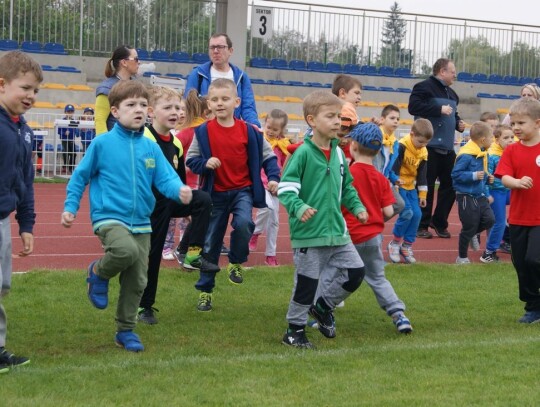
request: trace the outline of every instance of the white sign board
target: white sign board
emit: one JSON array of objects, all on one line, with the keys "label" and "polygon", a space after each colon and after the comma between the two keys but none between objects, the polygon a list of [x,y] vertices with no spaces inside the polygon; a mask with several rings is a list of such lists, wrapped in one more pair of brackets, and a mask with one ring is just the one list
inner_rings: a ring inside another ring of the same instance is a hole
[{"label": "white sign board", "polygon": [[270,39],[273,34],[273,9],[266,7],[252,6],[251,36],[254,38]]}]

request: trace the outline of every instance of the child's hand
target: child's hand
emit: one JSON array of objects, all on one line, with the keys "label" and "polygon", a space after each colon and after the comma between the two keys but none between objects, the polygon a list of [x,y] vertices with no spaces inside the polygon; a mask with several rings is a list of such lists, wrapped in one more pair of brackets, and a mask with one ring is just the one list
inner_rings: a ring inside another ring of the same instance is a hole
[{"label": "child's hand", "polygon": [[34,241],[33,234],[27,232],[23,232],[22,234],[21,232],[21,239],[23,244],[23,248],[18,254],[19,257],[24,257],[30,255],[33,251],[33,243]]},{"label": "child's hand", "polygon": [[482,180],[484,179],[484,175],[485,175],[484,171],[478,171],[477,170],[476,175],[477,180]]},{"label": "child's hand", "polygon": [[311,218],[317,213],[317,210],[313,208],[308,208],[303,214],[301,218],[300,217],[300,221],[304,223]]},{"label": "child's hand", "polygon": [[215,157],[211,157],[207,162],[206,164],[206,168],[213,170],[214,170],[220,167],[221,165],[221,163],[219,159]]},{"label": "child's hand", "polygon": [[192,189],[188,186],[184,185],[184,186],[180,188],[179,196],[180,200],[183,204],[187,205],[191,202],[192,198]]},{"label": "child's hand", "polygon": [[515,188],[518,189],[529,189],[533,187],[533,181],[531,177],[525,176],[520,179],[517,180]]},{"label": "child's hand", "polygon": [[267,187],[268,190],[271,194],[276,195],[278,188],[278,183],[275,181],[269,181]]},{"label": "child's hand", "polygon": [[495,177],[491,174],[489,174],[488,177],[488,182],[489,184],[493,184],[494,182]]},{"label": "child's hand", "polygon": [[357,214],[356,218],[363,224],[367,223],[369,216],[367,212],[365,211],[363,212],[359,212],[361,213]]},{"label": "child's hand", "polygon": [[64,227],[68,228],[71,227],[75,218],[75,215],[67,211],[62,213],[61,223]]},{"label": "child's hand", "polygon": [[398,187],[404,184],[405,182],[403,180],[399,179],[397,181],[396,179],[395,186]]},{"label": "child's hand", "polygon": [[488,199],[488,203],[491,205],[494,201],[494,200],[493,196],[489,196]]},{"label": "child's hand", "polygon": [[419,206],[422,208],[426,207],[427,203],[425,198],[419,198]]}]

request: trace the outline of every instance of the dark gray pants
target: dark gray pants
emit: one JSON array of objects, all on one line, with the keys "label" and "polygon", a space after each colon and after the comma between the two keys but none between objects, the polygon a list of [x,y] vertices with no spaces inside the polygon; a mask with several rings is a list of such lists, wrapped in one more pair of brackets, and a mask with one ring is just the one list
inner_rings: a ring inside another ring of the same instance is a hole
[{"label": "dark gray pants", "polygon": [[462,224],[462,228],[459,237],[459,257],[466,258],[470,241],[477,234],[492,227],[495,221],[495,217],[488,200],[486,196],[475,197],[465,194],[458,194],[456,196],[458,207],[459,218]]}]

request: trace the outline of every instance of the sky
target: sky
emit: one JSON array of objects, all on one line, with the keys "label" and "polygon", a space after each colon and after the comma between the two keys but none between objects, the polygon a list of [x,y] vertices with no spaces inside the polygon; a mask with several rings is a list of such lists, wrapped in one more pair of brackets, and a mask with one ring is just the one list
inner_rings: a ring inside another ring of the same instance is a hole
[{"label": "sky", "polygon": [[[402,12],[473,19],[500,22],[540,26],[540,1],[534,0],[480,1],[476,0],[396,0]],[[355,8],[362,8],[374,10],[389,10],[395,0],[288,0],[286,1],[316,4],[343,6],[347,7],[353,4]]]}]

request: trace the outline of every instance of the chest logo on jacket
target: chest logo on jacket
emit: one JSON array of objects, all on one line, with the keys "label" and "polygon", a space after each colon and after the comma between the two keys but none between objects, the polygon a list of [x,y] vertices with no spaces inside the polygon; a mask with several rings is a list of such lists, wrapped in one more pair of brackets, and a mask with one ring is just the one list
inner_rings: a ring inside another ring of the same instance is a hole
[{"label": "chest logo on jacket", "polygon": [[28,144],[32,143],[31,142],[31,133],[29,132],[25,132],[24,137],[25,142]]}]

